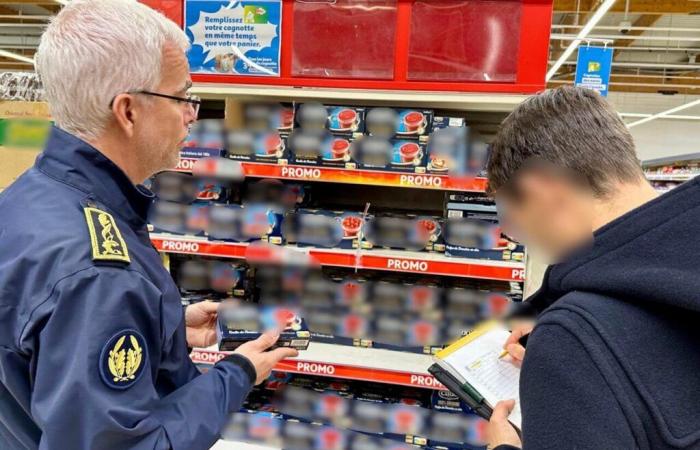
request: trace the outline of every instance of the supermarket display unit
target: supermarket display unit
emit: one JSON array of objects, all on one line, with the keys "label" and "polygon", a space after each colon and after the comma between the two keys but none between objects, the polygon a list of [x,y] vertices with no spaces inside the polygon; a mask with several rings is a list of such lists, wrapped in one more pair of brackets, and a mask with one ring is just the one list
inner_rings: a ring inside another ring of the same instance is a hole
[{"label": "supermarket display unit", "polygon": [[[435,277],[439,279],[466,280],[478,285],[482,283],[499,283],[508,292],[521,291],[525,275],[525,261],[505,261],[449,256],[438,252],[359,248],[353,249],[303,247],[287,245],[280,248],[300,253],[324,267],[345,269],[349,273],[373,273],[381,279],[383,275],[402,274],[411,277]],[[312,332],[312,343],[298,357],[282,361],[273,369],[277,372],[312,377],[402,387],[411,390],[445,391],[445,387],[426,371],[433,361],[431,355],[426,349],[423,354],[408,350],[376,348],[374,343],[367,346],[313,341],[313,328],[309,327]],[[461,192],[481,198],[485,195],[486,179],[477,177],[458,178],[445,175],[407,173],[254,162],[241,162],[246,184],[261,179],[282,180],[286,182],[310,184],[308,194],[316,192],[313,187],[353,185],[372,193],[387,189],[394,193],[388,195],[411,197],[415,192],[430,191],[432,198],[443,198],[433,206],[445,214],[450,193]],[[211,237],[179,234],[161,231],[151,233],[151,239],[157,250],[169,254],[248,262],[250,243],[218,240]],[[227,353],[213,348],[192,350],[191,357],[194,362],[203,367],[209,366],[224,358]],[[198,158],[182,158],[175,171],[184,174],[192,174]],[[183,150],[183,154],[191,154],[203,157],[207,154],[227,154],[226,150],[195,148]],[[243,107],[242,102],[227,97],[225,111],[240,111]],[[258,260],[266,258],[258,252],[265,251],[265,247],[256,247]],[[296,98],[284,98],[285,103],[296,102]],[[386,344],[379,342],[376,347]]]},{"label": "supermarket display unit", "polygon": [[682,183],[700,175],[700,153],[661,158],[644,161],[642,164],[646,177],[659,192],[667,192]]}]

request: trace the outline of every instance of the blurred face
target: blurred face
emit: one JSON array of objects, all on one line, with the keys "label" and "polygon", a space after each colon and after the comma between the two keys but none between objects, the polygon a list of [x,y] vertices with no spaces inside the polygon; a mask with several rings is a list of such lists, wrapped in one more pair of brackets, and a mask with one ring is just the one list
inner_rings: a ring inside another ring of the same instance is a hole
[{"label": "blurred face", "polygon": [[568,180],[565,175],[561,176],[535,171],[529,173],[518,175],[512,189],[496,192],[495,196],[504,233],[543,255],[552,263],[560,262],[570,252],[592,241],[593,224],[594,198],[591,194]]},{"label": "blurred face", "polygon": [[[176,167],[179,157],[179,151],[188,133],[188,128],[196,119],[192,105],[186,102],[180,102],[170,99],[152,96],[140,96],[140,100],[144,102],[144,109],[146,113],[142,121],[138,122],[133,133],[145,166],[153,173]],[[191,84],[188,61],[180,48],[169,43],[164,47],[162,58],[162,78],[159,85],[153,92],[178,97],[186,97]]]}]

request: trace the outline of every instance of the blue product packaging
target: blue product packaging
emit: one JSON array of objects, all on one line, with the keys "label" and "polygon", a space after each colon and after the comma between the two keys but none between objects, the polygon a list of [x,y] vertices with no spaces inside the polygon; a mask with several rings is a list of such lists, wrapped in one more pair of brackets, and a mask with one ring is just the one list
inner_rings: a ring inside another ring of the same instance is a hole
[{"label": "blue product packaging", "polygon": [[348,135],[359,134],[363,134],[365,127],[365,107],[343,106],[328,106],[317,103],[305,103],[297,106],[295,114],[295,120],[299,128],[309,131],[326,129],[335,133]]},{"label": "blue product packaging", "polygon": [[408,109],[398,109],[381,107],[371,109],[367,112],[366,121],[366,130],[369,135],[387,138],[397,137],[401,138],[406,137],[422,140],[431,132],[434,114],[432,110]]},{"label": "blue product packaging", "polygon": [[215,148],[189,147],[185,147],[180,150],[180,158],[191,159],[198,159],[212,157],[220,157],[224,155],[224,151],[223,146],[220,148]]},{"label": "blue product packaging", "polygon": [[280,333],[280,337],[273,347],[290,347],[299,350],[307,350],[311,337],[311,335],[304,319],[287,309],[271,307],[260,310],[256,305],[239,302],[228,302],[219,309],[217,333],[220,350],[225,351],[235,350],[239,345],[258,338],[264,330],[275,329],[281,326],[285,327]]},{"label": "blue product packaging", "polygon": [[210,265],[210,285],[211,289],[219,293],[226,294],[230,294],[237,297],[242,297],[246,295],[245,282],[246,273],[247,269],[243,266],[222,261],[212,261]]},{"label": "blue product packaging", "polygon": [[212,204],[209,210],[208,228],[206,232],[210,239],[219,240],[227,240],[239,242],[250,242],[260,240],[276,244],[282,244],[281,225],[283,216],[276,208],[263,204],[229,205]]},{"label": "blue product packaging", "polygon": [[210,203],[206,202],[198,202],[191,203],[186,209],[185,230],[186,234],[199,235],[203,235],[208,228],[209,214],[209,209]]},{"label": "blue product packaging", "polygon": [[195,201],[201,201],[224,202],[228,199],[229,190],[225,184],[203,178],[193,176],[189,174],[173,172],[161,172],[152,178],[151,189],[158,199],[168,201],[186,204]]},{"label": "blue product packaging", "polygon": [[524,248],[501,237],[501,228],[493,222],[469,218],[460,218],[454,217],[446,219],[444,229],[445,255],[450,256],[497,260],[516,260],[524,257]]},{"label": "blue product packaging", "polygon": [[290,154],[290,163],[301,165],[320,165],[332,167],[342,167],[350,169],[354,169],[356,165],[352,159],[350,150],[351,144],[354,140],[352,136],[335,135],[322,130],[295,130],[288,139]]},{"label": "blue product packaging", "polygon": [[447,128],[435,130],[430,136],[427,147],[427,170],[429,173],[442,174],[448,174],[454,176],[464,176],[468,174],[469,170],[468,157],[469,159],[467,142],[468,128],[464,127],[457,128]]},{"label": "blue product packaging", "polygon": [[184,143],[181,153],[181,157],[188,158],[202,158],[204,154],[209,153],[205,156],[222,156],[222,152],[224,148],[224,128],[222,119],[204,119],[194,123],[190,129],[190,132]]},{"label": "blue product packaging", "polygon": [[284,165],[288,164],[288,156],[286,138],[276,130],[270,131],[254,132],[238,130],[228,132],[226,144],[226,156],[230,159],[241,161],[259,162],[272,163]]},{"label": "blue product packaging", "polygon": [[160,200],[156,200],[149,211],[149,231],[178,234],[187,234],[186,220],[187,220],[189,206],[185,204]]},{"label": "blue product packaging", "polygon": [[294,123],[294,107],[291,103],[273,104],[264,104],[254,103],[244,105],[244,125],[247,130],[257,132],[276,130],[283,132],[288,132],[292,130]]},{"label": "blue product packaging", "polygon": [[286,214],[282,228],[282,232],[285,242],[302,246],[310,246],[328,248],[353,249],[358,248],[363,224],[362,214],[353,212],[338,212],[315,210],[300,210],[296,212]]},{"label": "blue product packaging", "polygon": [[351,146],[351,155],[358,169],[370,169],[402,172],[425,173],[425,160],[426,154],[425,145],[415,140],[399,139],[387,139],[375,136],[366,136],[353,142]]},{"label": "blue product packaging", "polygon": [[415,251],[443,251],[441,222],[438,218],[430,217],[409,217],[377,216],[367,220],[364,235],[365,239],[362,243],[363,248],[369,249],[374,248],[384,248]]}]

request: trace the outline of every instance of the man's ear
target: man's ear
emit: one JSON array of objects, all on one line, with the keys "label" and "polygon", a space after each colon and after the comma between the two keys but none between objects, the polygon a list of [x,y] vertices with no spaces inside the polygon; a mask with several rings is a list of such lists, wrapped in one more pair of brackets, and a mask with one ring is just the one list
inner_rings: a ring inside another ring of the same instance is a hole
[{"label": "man's ear", "polygon": [[116,96],[112,104],[112,111],[118,128],[129,137],[132,138],[135,132],[134,127],[135,121],[138,111],[138,106],[135,98],[133,95],[124,93]]}]

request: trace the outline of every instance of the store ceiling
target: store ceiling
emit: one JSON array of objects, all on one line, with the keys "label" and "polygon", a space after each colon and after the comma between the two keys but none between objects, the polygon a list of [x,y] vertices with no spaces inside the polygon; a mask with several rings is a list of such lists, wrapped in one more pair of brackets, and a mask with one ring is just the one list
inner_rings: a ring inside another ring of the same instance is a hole
[{"label": "store ceiling", "polygon": [[[700,0],[675,1],[671,0],[618,0],[611,10],[591,33],[590,37],[599,37],[611,40],[615,50],[611,90],[621,92],[676,94],[700,94]],[[41,33],[51,16],[61,9],[61,3],[54,0],[35,1],[23,0],[0,0],[0,50],[8,51],[31,58],[35,52]],[[550,61],[555,61],[603,0],[555,0],[552,34],[550,45]],[[575,52],[553,78],[549,86],[553,87],[572,82],[576,56]],[[32,64],[0,56],[0,71],[13,70],[32,70]]]},{"label": "store ceiling", "polygon": [[[588,38],[609,40],[615,49],[610,91],[644,93],[681,94],[700,94],[700,14],[700,0],[681,1],[659,0],[618,0],[590,34]],[[550,62],[557,59],[602,1],[594,0],[554,0],[555,9],[550,44]],[[576,52],[551,80],[549,88],[572,82],[575,69]]]}]

